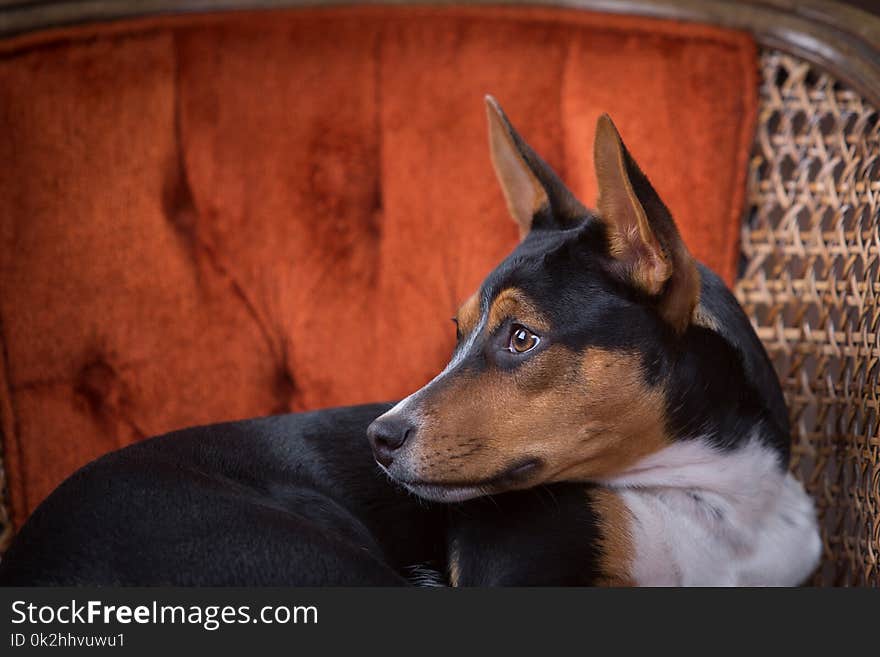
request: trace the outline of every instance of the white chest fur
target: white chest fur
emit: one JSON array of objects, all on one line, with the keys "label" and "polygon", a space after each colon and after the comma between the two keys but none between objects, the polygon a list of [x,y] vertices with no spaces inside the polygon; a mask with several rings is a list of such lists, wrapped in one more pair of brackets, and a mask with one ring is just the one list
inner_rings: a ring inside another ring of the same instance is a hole
[{"label": "white chest fur", "polygon": [[632,574],[636,584],[646,586],[780,586],[801,584],[817,565],[821,546],[812,502],[799,483],[779,466],[776,454],[757,439],[752,439],[734,451],[719,451],[700,440],[682,441],[642,460],[622,475],[603,483],[617,491],[632,515],[631,534],[634,552]]}]

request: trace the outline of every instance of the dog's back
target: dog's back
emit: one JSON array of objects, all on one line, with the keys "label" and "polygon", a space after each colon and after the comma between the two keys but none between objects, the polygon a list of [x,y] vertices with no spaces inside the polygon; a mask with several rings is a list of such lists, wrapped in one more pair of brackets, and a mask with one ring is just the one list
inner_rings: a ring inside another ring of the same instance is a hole
[{"label": "dog's back", "polygon": [[401,585],[408,566],[442,558],[439,511],[394,487],[376,468],[364,435],[366,426],[389,406],[377,404],[194,428],[155,438],[110,454],[82,468],[41,504],[19,533],[0,567],[0,583],[7,585],[332,585],[336,584]]}]

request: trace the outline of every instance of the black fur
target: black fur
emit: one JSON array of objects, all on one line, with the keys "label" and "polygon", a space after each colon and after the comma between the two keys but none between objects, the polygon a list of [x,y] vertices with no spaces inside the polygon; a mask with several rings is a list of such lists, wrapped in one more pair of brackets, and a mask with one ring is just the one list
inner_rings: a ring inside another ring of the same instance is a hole
[{"label": "black fur", "polygon": [[445,571],[447,542],[454,541],[460,586],[543,585],[591,585],[598,575],[594,567],[598,530],[583,484],[555,484],[444,507],[425,502],[399,489],[375,466],[364,434],[366,426],[390,405],[375,404],[198,427],[147,440],[101,457],[72,475],[39,506],[16,537],[0,566],[0,585],[142,585],[215,586],[406,585],[415,565]]},{"label": "black fur", "polygon": [[0,585],[404,585],[408,566],[427,563],[442,567],[444,511],[398,489],[377,468],[364,435],[366,426],[389,405],[378,404],[193,428],[158,437],[106,455],[76,472],[42,503],[22,528],[0,565]]},{"label": "black fur", "polygon": [[556,484],[477,499],[451,506],[449,512],[449,542],[450,568],[458,570],[458,586],[592,586],[601,575],[597,567],[601,535],[588,493],[589,486],[578,484]]}]

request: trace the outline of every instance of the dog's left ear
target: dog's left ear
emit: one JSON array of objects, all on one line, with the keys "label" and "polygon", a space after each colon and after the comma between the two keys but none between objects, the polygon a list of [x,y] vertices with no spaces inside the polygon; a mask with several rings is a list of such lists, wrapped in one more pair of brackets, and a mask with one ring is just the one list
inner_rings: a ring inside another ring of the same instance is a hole
[{"label": "dog's left ear", "polygon": [[696,264],[681,238],[670,213],[625,147],[616,128],[608,115],[602,115],[598,120],[594,148],[594,162],[598,186],[598,213],[607,230],[613,272],[657,302],[656,306],[662,318],[678,332],[683,332],[690,322],[699,297],[700,279]]},{"label": "dog's left ear", "polygon": [[514,128],[493,96],[485,96],[489,131],[490,153],[494,169],[506,200],[510,213],[520,228],[520,236],[524,239],[532,229],[551,229],[571,227],[580,222],[587,214],[586,210],[559,178],[549,165],[544,162],[522,138]]}]

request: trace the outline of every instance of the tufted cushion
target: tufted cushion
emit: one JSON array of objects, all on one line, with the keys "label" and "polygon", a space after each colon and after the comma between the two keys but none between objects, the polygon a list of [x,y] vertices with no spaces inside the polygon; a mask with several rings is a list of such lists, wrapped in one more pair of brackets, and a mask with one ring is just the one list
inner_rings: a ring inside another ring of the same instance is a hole
[{"label": "tufted cushion", "polygon": [[0,387],[4,451],[14,518],[18,524],[60,480],[94,456],[144,437],[192,424],[397,397],[424,383],[442,366],[453,345],[453,311],[515,242],[516,233],[494,181],[487,152],[482,94],[497,95],[522,133],[588,203],[595,201],[590,149],[596,115],[609,110],[631,148],[673,210],[694,253],[732,281],[756,91],[755,48],[747,35],[702,26],[547,9],[434,9],[366,8],[174,17],[78,28],[0,43],[0,311],[3,366]]}]

